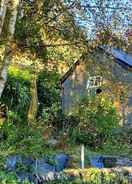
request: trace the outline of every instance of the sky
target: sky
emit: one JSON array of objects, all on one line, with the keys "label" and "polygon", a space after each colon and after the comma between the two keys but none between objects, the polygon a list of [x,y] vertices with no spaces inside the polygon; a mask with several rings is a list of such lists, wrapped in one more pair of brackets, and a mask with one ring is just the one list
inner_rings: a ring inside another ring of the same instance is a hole
[{"label": "sky", "polygon": [[[78,5],[76,0],[75,3],[76,1],[78,8],[72,10],[72,13],[74,13],[77,24],[83,28],[87,33],[88,37],[94,37],[96,30],[97,30],[103,26],[109,26],[113,32],[123,35],[131,26],[132,29],[132,0],[80,0],[81,2],[80,4],[83,8],[82,12],[80,7],[79,9],[79,2]],[[103,2],[102,4],[99,2]],[[73,2],[74,0],[70,1]]]}]

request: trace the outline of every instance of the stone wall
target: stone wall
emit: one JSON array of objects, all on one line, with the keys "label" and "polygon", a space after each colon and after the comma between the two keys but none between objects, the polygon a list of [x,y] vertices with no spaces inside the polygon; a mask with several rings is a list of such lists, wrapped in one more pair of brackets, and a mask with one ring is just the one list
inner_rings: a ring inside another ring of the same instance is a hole
[{"label": "stone wall", "polygon": [[[110,81],[107,85],[105,84],[106,89],[104,89],[108,92],[107,88],[108,89],[110,89],[110,96],[112,97],[114,96],[116,101],[117,97],[117,93],[115,89],[122,88],[122,92],[125,94],[126,98],[124,102],[122,103],[119,102],[121,111],[123,119],[123,123],[128,124],[132,124],[132,71],[125,69],[114,61],[112,57],[105,54],[102,51],[98,50],[91,54],[88,54],[83,61],[80,61],[76,67],[71,73],[67,79],[63,82],[62,87],[63,92],[62,95],[62,108],[64,112],[70,114],[76,107],[78,103],[78,102],[83,96],[88,95],[87,82],[87,81],[90,76],[94,76],[99,75],[103,76],[104,81]],[[118,100],[120,100],[120,96],[118,96]],[[121,87],[124,86],[124,88]]]}]

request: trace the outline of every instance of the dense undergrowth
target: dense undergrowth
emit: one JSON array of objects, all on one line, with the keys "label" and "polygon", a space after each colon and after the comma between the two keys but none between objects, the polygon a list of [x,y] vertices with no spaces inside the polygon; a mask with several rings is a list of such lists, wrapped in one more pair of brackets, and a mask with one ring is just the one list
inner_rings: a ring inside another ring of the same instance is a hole
[{"label": "dense undergrowth", "polygon": [[119,118],[112,104],[108,101],[107,97],[99,97],[91,99],[86,98],[82,100],[78,111],[72,115],[68,116],[62,114],[61,109],[60,97],[61,91],[59,81],[59,74],[55,72],[50,72],[46,71],[39,73],[37,82],[38,88],[38,98],[39,102],[37,119],[33,126],[28,128],[27,113],[30,101],[30,89],[31,71],[25,69],[22,71],[18,68],[10,67],[9,72],[9,76],[7,84],[1,100],[8,107],[7,118],[2,127],[1,128],[1,149],[5,150],[9,147],[10,153],[17,151],[25,153],[39,153],[43,152],[41,148],[46,146],[44,138],[44,133],[47,129],[47,127],[51,126],[51,131],[49,136],[53,137],[60,134],[61,137],[65,136],[65,138],[61,141],[65,140],[64,144],[75,144],[79,145],[79,144],[83,143],[89,148],[93,150],[102,150],[108,152],[112,149],[114,153],[127,153],[131,152],[129,148],[132,142],[131,131],[130,127],[129,129],[116,128],[119,122]]},{"label": "dense undergrowth", "polygon": [[[43,137],[43,132],[45,128],[48,124],[49,119],[51,116],[49,113],[47,118],[47,112],[45,113],[43,112],[47,110],[48,104],[51,108],[53,102],[51,103],[52,99],[54,99],[55,103],[56,101],[52,95],[53,95],[52,88],[51,91],[52,93],[49,92],[51,86],[50,85],[48,89],[48,86],[46,82],[47,87],[45,92],[45,87],[43,90],[42,84],[38,83],[39,87],[38,86],[38,91],[41,84],[42,90],[38,92],[40,100],[43,97],[41,96],[44,90],[45,94],[40,104],[39,108],[38,119],[34,124],[35,124],[35,126],[29,127],[27,119],[27,115],[31,97],[30,94],[30,83],[31,75],[30,71],[26,69],[22,71],[18,68],[12,67],[10,67],[9,72],[9,77],[2,98],[1,102],[7,106],[8,107],[6,116],[6,120],[4,121],[2,126],[0,128],[0,152],[1,160],[7,157],[8,155],[13,154],[22,154],[31,155],[35,157],[38,157],[46,154],[48,155],[52,153],[53,154],[54,153],[53,149],[47,147],[47,145]],[[49,103],[47,101],[46,103],[46,107],[41,108],[41,103],[45,102],[45,99],[49,99]],[[46,96],[48,95],[52,97],[53,98],[51,99],[50,99]],[[45,75],[42,77],[45,77],[46,73]],[[42,82],[44,83],[46,80]]]},{"label": "dense undergrowth", "polygon": [[[66,69],[72,65],[84,53],[90,52],[100,45],[110,45],[119,48],[123,48],[127,47],[125,42],[108,28],[100,27],[100,19],[102,16],[102,3],[99,5],[97,15],[93,16],[93,23],[95,18],[96,29],[88,33],[84,25],[78,25],[77,19],[82,17],[84,19],[88,17],[83,12],[81,7],[78,1],[72,4],[69,0],[64,3],[60,1],[34,1],[21,1],[16,22],[16,29],[15,26],[15,18],[10,18],[18,12],[9,7],[14,3],[5,5],[5,15],[1,16],[4,19],[1,37],[0,50],[1,69],[3,71],[6,58],[15,64],[9,66],[8,79],[0,103],[0,184],[21,184],[17,179],[16,173],[5,172],[5,163],[9,155],[15,155],[28,156],[34,158],[50,157],[59,152],[64,152],[72,156],[70,168],[78,169],[73,172],[69,169],[70,179],[57,180],[46,183],[49,184],[124,184],[128,183],[126,178],[113,173],[108,173],[102,174],[98,169],[90,169],[82,171],[78,170],[80,167],[80,156],[81,144],[85,144],[85,155],[87,162],[86,167],[90,166],[88,156],[99,154],[118,155],[132,157],[132,128],[119,128],[118,124],[120,119],[113,105],[105,95],[103,96],[100,95],[80,101],[78,111],[70,115],[63,114],[61,108],[61,95],[60,76],[59,71],[65,73]],[[29,122],[29,110],[32,105],[34,90],[34,86],[36,86],[36,110],[38,106],[38,112],[33,114],[32,122]],[[72,15],[70,10],[75,3],[79,17],[76,17],[76,11]],[[9,28],[15,31],[13,40],[10,33]],[[18,170],[24,171],[28,168],[23,168],[19,167]],[[34,84],[38,85],[32,85],[33,74],[34,76]],[[22,184],[28,184],[30,182],[26,181]],[[112,17],[111,12],[106,14]],[[88,39],[89,35],[93,39]],[[97,44],[95,39],[97,35]],[[99,14],[101,9],[101,17]],[[111,72],[107,71],[108,75]],[[71,7],[67,9],[70,4]]]},{"label": "dense undergrowth", "polygon": [[[1,101],[8,107],[7,117],[0,129],[0,180],[1,184],[17,184],[21,183],[17,181],[15,175],[4,172],[4,162],[8,155],[18,154],[31,156],[35,158],[39,158],[42,156],[50,156],[58,152],[64,151],[72,156],[72,167],[76,168],[80,167],[80,144],[84,143],[86,147],[85,148],[86,155],[103,154],[111,154],[131,157],[132,153],[131,149],[132,137],[132,129],[118,128],[117,129],[118,117],[112,105],[106,100],[101,104],[97,98],[90,106],[91,101],[85,101],[85,105],[87,108],[80,109],[81,112],[68,116],[62,114],[60,106],[60,96],[59,75],[53,72],[44,71],[39,74],[37,83],[38,89],[39,108],[37,118],[31,127],[28,125],[27,116],[28,109],[31,97],[30,94],[30,73],[27,69],[22,71],[11,67],[9,71],[9,78]],[[88,178],[88,181],[82,181],[79,177],[74,181],[56,181],[50,182],[47,184],[73,184],[78,183],[95,184],[100,182],[98,178],[99,172],[94,171]],[[103,180],[104,184],[115,183],[116,180],[114,175],[106,175]],[[54,147],[47,144],[47,140],[52,137],[58,140],[58,145]],[[123,177],[120,183],[125,184]],[[93,122],[94,122],[94,126],[88,126]],[[45,132],[48,136],[45,140]],[[105,139],[100,139],[104,136],[105,134]],[[107,121],[111,124],[106,124]],[[50,126],[51,131],[48,130]],[[103,112],[102,116],[99,115]],[[93,113],[93,107],[95,110]],[[100,120],[102,123],[100,126]],[[117,178],[117,184],[119,179]],[[26,181],[24,184],[28,184]]]}]

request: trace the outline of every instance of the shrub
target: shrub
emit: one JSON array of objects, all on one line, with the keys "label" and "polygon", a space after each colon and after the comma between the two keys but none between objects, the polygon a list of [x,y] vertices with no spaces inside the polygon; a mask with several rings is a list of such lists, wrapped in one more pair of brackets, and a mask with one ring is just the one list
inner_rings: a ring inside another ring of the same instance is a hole
[{"label": "shrub", "polygon": [[80,121],[77,127],[72,131],[72,136],[74,133],[77,143],[79,140],[79,142],[87,144],[91,146],[91,143],[94,147],[97,146],[102,146],[103,144],[108,138],[110,136],[113,129],[113,128],[118,127],[119,121],[119,117],[116,111],[116,110],[108,98],[103,96],[97,96],[95,97],[86,97],[82,99],[77,109],[74,113],[75,116],[79,117]]},{"label": "shrub", "polygon": [[33,128],[27,128],[27,126],[18,126],[14,125],[11,121],[10,123],[8,122],[2,127],[1,132],[3,135],[3,139],[0,143],[0,157],[2,154],[2,157],[6,157],[7,155],[14,154],[31,155],[34,157],[39,157],[43,155],[47,155],[52,154],[53,150],[52,149],[47,147],[47,145],[43,139],[42,128],[37,127]]},{"label": "shrub", "polygon": [[31,184],[27,181],[19,182],[16,177],[15,174],[11,173],[7,173],[2,171],[0,171],[0,183],[3,184]]},{"label": "shrub", "polygon": [[30,85],[30,74],[28,70],[22,70],[16,67],[10,67],[8,76],[8,80],[5,87],[2,97],[1,101],[8,106],[8,112],[9,110],[8,117],[9,119],[14,121],[16,122],[21,120],[26,119],[26,116],[28,108],[30,101],[30,89],[29,91]]},{"label": "shrub", "polygon": [[59,113],[60,113],[60,87],[58,82],[59,80],[59,76],[56,72],[50,71],[51,72],[45,71],[39,73],[37,82],[38,92],[38,98],[39,104],[38,117],[43,120],[44,120],[45,123],[52,123],[56,122],[53,120],[57,118]]}]

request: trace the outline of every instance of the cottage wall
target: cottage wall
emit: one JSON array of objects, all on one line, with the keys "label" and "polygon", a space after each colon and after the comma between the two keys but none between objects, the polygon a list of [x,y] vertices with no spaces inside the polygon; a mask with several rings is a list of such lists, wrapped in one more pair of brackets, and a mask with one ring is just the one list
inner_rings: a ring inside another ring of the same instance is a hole
[{"label": "cottage wall", "polygon": [[[130,124],[132,124],[132,71],[130,71],[123,69],[120,65],[115,63],[111,57],[107,55],[100,51],[94,53],[86,55],[88,56],[82,61],[80,61],[73,71],[70,74],[63,82],[62,85],[62,92],[63,90],[62,99],[62,107],[64,112],[68,114],[72,113],[76,108],[80,99],[81,98],[87,95],[88,95],[87,82],[88,78],[91,76],[101,75],[103,78],[106,84],[105,85],[104,93],[109,93],[111,98],[114,98],[115,102],[115,106],[118,105],[117,109],[121,112],[123,119],[123,123]],[[125,94],[124,101],[120,98],[122,94],[122,90]],[[121,91],[118,94],[117,91]],[[106,82],[106,81],[110,81],[111,82]]]},{"label": "cottage wall", "polygon": [[83,64],[78,64],[75,69],[67,79],[63,82],[62,87],[63,92],[62,99],[62,103],[63,111],[66,113],[71,113],[75,108],[78,103],[79,99],[85,95],[87,94],[86,85],[87,80],[86,79],[87,74],[86,73],[85,65]]},{"label": "cottage wall", "polygon": [[130,90],[129,89],[128,98],[128,102],[126,107],[126,111],[125,124],[128,124],[132,125],[132,86]]}]

